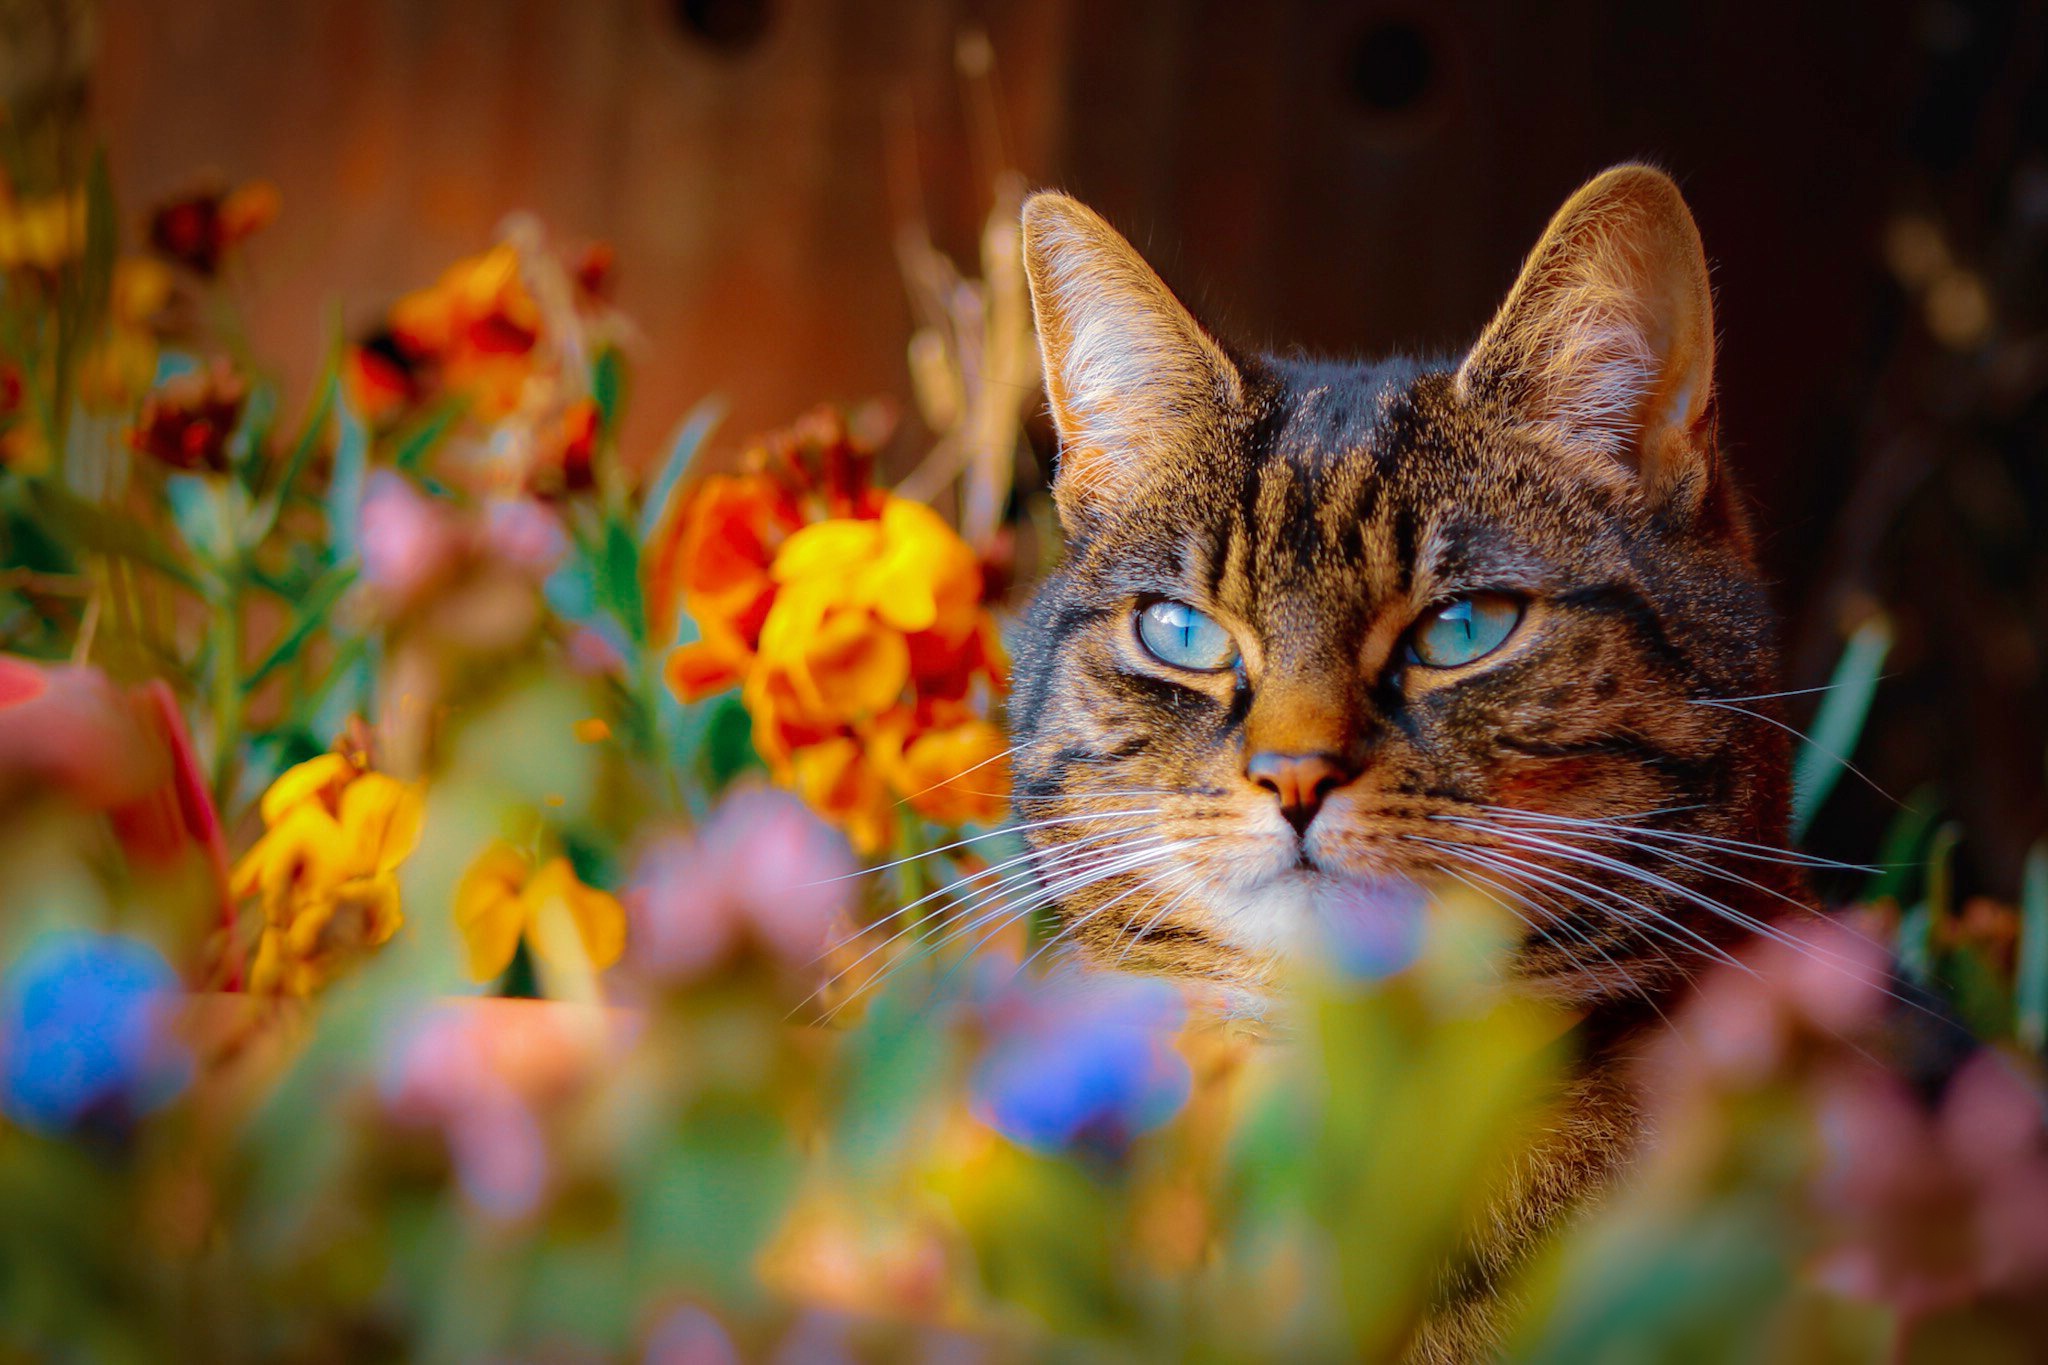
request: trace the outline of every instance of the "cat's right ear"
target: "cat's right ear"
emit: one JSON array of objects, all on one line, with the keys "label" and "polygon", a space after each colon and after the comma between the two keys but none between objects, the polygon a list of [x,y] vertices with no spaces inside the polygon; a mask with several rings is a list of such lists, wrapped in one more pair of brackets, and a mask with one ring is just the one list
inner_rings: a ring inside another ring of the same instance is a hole
[{"label": "cat's right ear", "polygon": [[1096,213],[1065,195],[1042,191],[1026,201],[1022,213],[1024,258],[1033,302],[1046,386],[1062,449],[1053,494],[1067,532],[1085,535],[1117,501],[1133,496],[1147,467],[1200,444],[1241,401],[1243,382],[1237,367],[1130,245]]}]

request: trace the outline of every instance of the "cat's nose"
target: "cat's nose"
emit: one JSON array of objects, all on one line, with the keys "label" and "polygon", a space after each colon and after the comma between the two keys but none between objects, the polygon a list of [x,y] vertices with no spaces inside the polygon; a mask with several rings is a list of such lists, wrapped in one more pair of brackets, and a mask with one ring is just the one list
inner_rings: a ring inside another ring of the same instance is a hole
[{"label": "cat's nose", "polygon": [[1298,754],[1271,752],[1253,754],[1246,764],[1246,775],[1255,783],[1274,793],[1279,801],[1282,814],[1299,834],[1305,834],[1327,795],[1345,783],[1349,775],[1338,756],[1325,753]]}]

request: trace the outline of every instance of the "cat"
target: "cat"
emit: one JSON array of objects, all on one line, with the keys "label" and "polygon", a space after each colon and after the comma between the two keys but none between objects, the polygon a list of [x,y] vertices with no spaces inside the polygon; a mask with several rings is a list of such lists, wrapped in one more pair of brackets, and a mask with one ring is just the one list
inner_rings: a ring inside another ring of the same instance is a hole
[{"label": "cat", "polygon": [[[1025,614],[1010,705],[1016,804],[1036,853],[1063,878],[1056,913],[1075,943],[1107,964],[1209,982],[1253,1003],[1268,996],[1320,900],[1350,888],[1463,881],[1519,909],[1529,927],[1514,956],[1519,982],[1584,1014],[1564,1120],[1517,1169],[1483,1236],[1451,1267],[1409,1358],[1434,1363],[1486,1358],[1498,1349],[1510,1282],[1545,1236],[1616,1177],[1643,1128],[1626,1064],[1698,969],[1807,896],[1789,856],[1789,745],[1772,696],[1779,688],[1774,622],[1746,511],[1717,445],[1712,298],[1700,235],[1676,184],[1657,168],[1623,164],[1585,184],[1555,215],[1496,315],[1462,358],[1346,364],[1241,352],[1206,330],[1105,220],[1068,196],[1042,191],[1022,209],[1025,259],[1060,455],[1052,490],[1067,549]],[[1172,894],[1145,880],[1170,867]]]}]

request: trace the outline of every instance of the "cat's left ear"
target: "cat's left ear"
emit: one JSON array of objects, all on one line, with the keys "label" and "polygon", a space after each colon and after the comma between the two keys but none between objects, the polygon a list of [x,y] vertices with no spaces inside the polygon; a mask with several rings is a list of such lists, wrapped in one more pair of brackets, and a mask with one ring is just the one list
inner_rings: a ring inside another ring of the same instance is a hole
[{"label": "cat's left ear", "polygon": [[1457,372],[1458,392],[1471,400],[1499,400],[1521,421],[1543,430],[1571,447],[1610,458],[1637,472],[1646,491],[1660,504],[1690,511],[1706,496],[1714,474],[1713,391],[1714,331],[1707,265],[1697,227],[1675,183],[1661,171],[1638,164],[1612,168],[1581,188],[1556,214],[1501,309]]},{"label": "cat's left ear", "polygon": [[1085,535],[1174,458],[1212,441],[1242,399],[1243,378],[1221,345],[1202,328],[1131,245],[1092,210],[1064,195],[1042,191],[1025,202],[1022,215],[1024,253],[1049,399],[1062,447],[1053,491],[1060,516],[1070,534]]}]

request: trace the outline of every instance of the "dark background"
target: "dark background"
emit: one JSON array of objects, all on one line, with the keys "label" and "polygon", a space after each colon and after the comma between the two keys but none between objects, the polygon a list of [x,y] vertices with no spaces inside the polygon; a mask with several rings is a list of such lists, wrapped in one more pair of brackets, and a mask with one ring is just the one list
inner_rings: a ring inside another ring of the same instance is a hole
[{"label": "dark background", "polygon": [[[258,348],[304,385],[334,301],[355,321],[484,244],[504,211],[530,207],[562,235],[617,245],[622,305],[643,325],[628,453],[647,460],[678,415],[706,392],[729,398],[728,446],[821,400],[907,393],[902,349],[911,327],[891,235],[920,195],[938,238],[970,260],[994,159],[988,127],[1031,182],[1067,187],[1119,223],[1222,331],[1245,342],[1345,353],[1462,347],[1480,328],[1555,205],[1607,163],[1646,157],[1674,173],[1693,202],[1716,270],[1725,439],[1765,528],[1764,551],[1786,612],[1790,687],[1824,682],[1846,628],[1881,608],[1899,638],[1860,759],[1885,796],[1845,780],[1813,835],[1823,852],[1865,859],[1903,800],[1960,820],[1962,885],[2011,895],[2025,848],[2045,831],[2043,646],[2048,643],[2048,316],[2048,122],[2040,6],[1879,1],[1855,6],[1435,3],[1401,4],[666,0],[114,0],[105,7],[96,97],[124,194],[138,204],[207,172],[277,181],[286,209],[243,280]],[[959,76],[961,34],[986,33],[996,58],[994,93]]]}]

